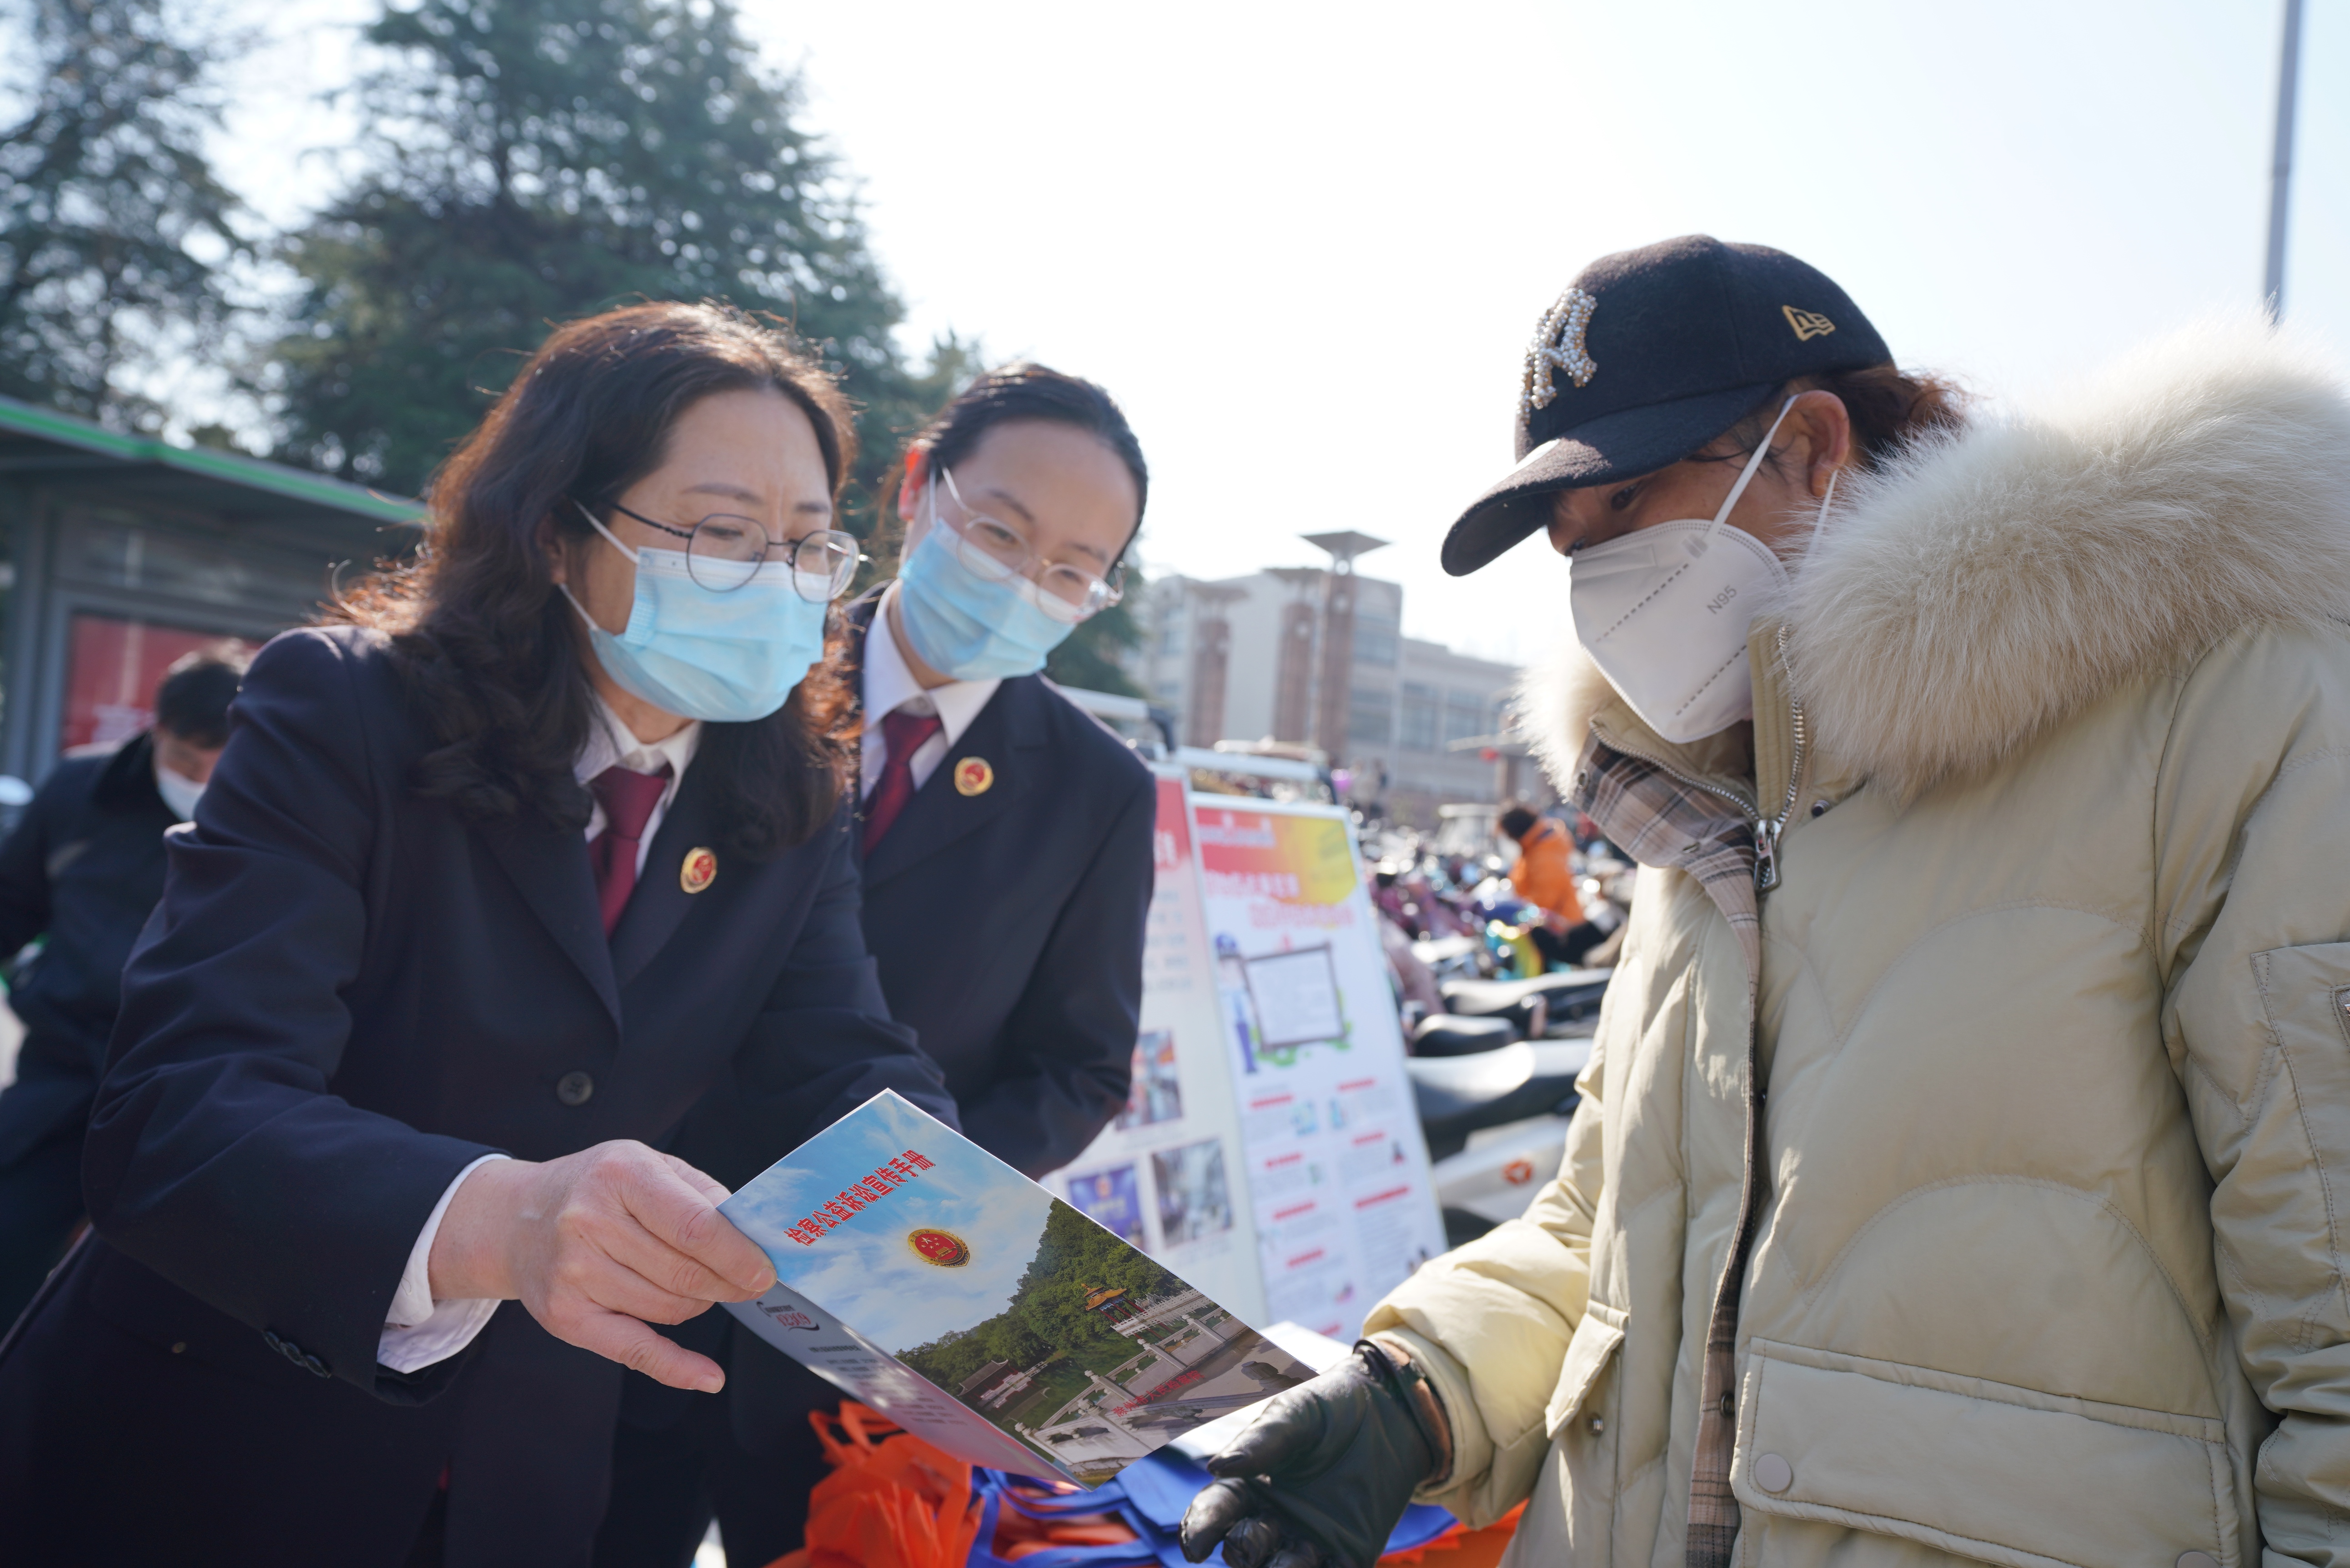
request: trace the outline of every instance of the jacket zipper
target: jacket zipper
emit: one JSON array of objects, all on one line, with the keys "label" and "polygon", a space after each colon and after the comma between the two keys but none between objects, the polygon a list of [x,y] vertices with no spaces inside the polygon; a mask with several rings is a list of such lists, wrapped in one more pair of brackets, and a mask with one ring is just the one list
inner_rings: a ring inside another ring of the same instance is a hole
[{"label": "jacket zipper", "polygon": [[[1778,853],[1781,837],[1799,802],[1807,758],[1807,721],[1802,703],[1791,695],[1789,699],[1792,718],[1793,738],[1790,774],[1782,810],[1775,818],[1756,820],[1754,830],[1757,848],[1755,881],[1758,893],[1773,890],[1779,883]],[[1788,628],[1783,623],[1777,630],[1777,649],[1783,661],[1788,639]]]},{"label": "jacket zipper", "polygon": [[[1722,799],[1735,806],[1752,829],[1756,844],[1755,887],[1758,894],[1774,889],[1779,881],[1777,857],[1781,837],[1799,802],[1807,757],[1807,721],[1801,702],[1790,697],[1793,739],[1790,776],[1781,812],[1775,817],[1764,818],[1757,808],[1733,792],[1690,775],[1658,758],[1601,736],[1613,750],[1659,769],[1682,784]],[[1783,624],[1778,630],[1778,648],[1783,656],[1788,632]]]}]

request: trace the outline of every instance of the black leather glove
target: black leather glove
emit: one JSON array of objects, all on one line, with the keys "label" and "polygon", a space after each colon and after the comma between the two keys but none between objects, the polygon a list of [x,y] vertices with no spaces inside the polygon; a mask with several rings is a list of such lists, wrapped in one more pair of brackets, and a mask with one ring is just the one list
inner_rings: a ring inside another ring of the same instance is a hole
[{"label": "black leather glove", "polygon": [[1432,1474],[1446,1447],[1430,1428],[1419,1403],[1424,1378],[1417,1366],[1400,1365],[1366,1340],[1347,1359],[1306,1383],[1274,1397],[1232,1446],[1208,1459],[1208,1469],[1220,1479],[1194,1498],[1181,1525],[1182,1548],[1189,1562],[1201,1563],[1221,1539],[1232,1568],[1371,1568],[1418,1487]]}]

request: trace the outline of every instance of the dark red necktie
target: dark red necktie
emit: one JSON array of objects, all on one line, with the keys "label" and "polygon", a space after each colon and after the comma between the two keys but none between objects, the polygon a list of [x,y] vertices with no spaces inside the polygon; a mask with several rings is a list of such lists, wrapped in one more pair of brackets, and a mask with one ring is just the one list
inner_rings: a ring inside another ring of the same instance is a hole
[{"label": "dark red necktie", "polygon": [[606,826],[588,846],[604,928],[608,939],[616,927],[637,880],[639,846],[646,825],[666,789],[671,770],[665,765],[658,774],[643,774],[615,764],[594,777],[589,786],[604,808]]},{"label": "dark red necktie", "polygon": [[882,717],[881,726],[886,753],[882,772],[867,806],[863,849],[869,856],[916,791],[910,769],[913,754],[943,726],[936,713],[915,713],[900,708]]}]

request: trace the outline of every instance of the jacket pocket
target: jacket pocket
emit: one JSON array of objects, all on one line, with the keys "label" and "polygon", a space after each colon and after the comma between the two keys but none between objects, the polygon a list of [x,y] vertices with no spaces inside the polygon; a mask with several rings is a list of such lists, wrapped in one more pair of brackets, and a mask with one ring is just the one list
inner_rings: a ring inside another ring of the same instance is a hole
[{"label": "jacket pocket", "polygon": [[1623,1340],[1627,1318],[1624,1311],[1593,1301],[1588,1303],[1570,1342],[1556,1386],[1545,1410],[1546,1435],[1554,1442],[1582,1408],[1611,1364]]},{"label": "jacket pocket", "polygon": [[1893,1363],[1754,1340],[1742,1378],[1739,1446],[1732,1483],[1741,1508],[1762,1516],[1827,1522],[1918,1542],[1950,1552],[2018,1568],[2165,1568],[2189,1551],[2210,1554],[2223,1568],[2237,1568],[2238,1521],[2224,1427],[2217,1419],[2113,1406]]}]

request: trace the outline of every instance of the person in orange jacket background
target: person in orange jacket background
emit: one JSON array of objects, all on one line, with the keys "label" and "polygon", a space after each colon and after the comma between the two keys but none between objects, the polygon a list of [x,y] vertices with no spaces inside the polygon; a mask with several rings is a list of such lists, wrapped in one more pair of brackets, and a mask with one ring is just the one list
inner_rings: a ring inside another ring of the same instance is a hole
[{"label": "person in orange jacket background", "polygon": [[1518,896],[1536,907],[1529,934],[1546,963],[1575,966],[1607,934],[1585,918],[1576,888],[1571,857],[1572,841],[1565,826],[1555,818],[1540,815],[1521,804],[1512,804],[1498,819],[1502,833],[1520,846],[1508,877]]}]

